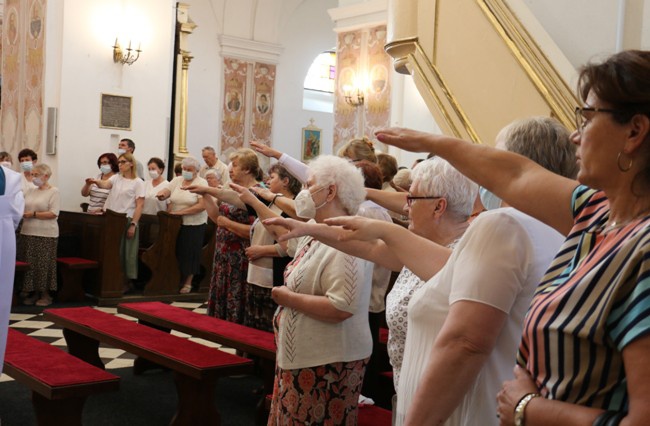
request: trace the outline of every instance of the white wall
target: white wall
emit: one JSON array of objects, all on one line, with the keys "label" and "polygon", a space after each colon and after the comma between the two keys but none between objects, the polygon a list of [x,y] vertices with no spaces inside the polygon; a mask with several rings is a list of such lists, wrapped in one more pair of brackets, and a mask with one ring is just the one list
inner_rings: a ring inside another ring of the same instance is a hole
[{"label": "white wall", "polygon": [[[62,209],[77,210],[84,199],[79,194],[84,178],[97,175],[96,159],[103,152],[116,152],[117,146],[111,136],[132,138],[136,144],[135,157],[144,163],[152,156],[165,157],[167,150],[169,116],[171,96],[173,36],[175,16],[174,0],[125,0],[119,3],[109,0],[67,0],[63,2],[62,22],[56,22],[50,14],[47,23],[62,30],[58,50],[48,44],[48,68],[46,79],[46,107],[54,106],[59,108],[59,125],[57,154],[45,161],[58,163],[55,183],[61,191]],[[112,47],[119,24],[111,16],[124,23],[130,15],[142,20],[133,24],[141,31],[143,53],[138,61],[130,66],[112,63]],[[132,131],[100,129],[100,93],[132,96]],[[58,65],[49,56],[61,52]],[[48,77],[61,75],[60,80]]]},{"label": "white wall", "polygon": [[310,118],[315,118],[315,125],[323,129],[321,148],[323,154],[331,154],[333,137],[333,114],[302,110],[304,79],[311,64],[318,54],[336,46],[336,35],[333,30],[333,24],[326,10],[337,6],[337,0],[306,0],[293,12],[281,29],[279,36],[279,42],[284,49],[277,67],[274,107],[273,132],[272,144],[277,149],[297,158],[301,156],[301,128],[307,126]]}]

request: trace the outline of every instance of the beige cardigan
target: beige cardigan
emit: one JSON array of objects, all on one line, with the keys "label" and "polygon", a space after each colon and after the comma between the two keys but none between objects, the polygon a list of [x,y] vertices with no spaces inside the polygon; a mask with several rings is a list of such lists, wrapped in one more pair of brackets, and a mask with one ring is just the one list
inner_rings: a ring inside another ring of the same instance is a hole
[{"label": "beige cardigan", "polygon": [[297,239],[296,257],[301,252],[304,246],[311,242],[311,246],[287,277],[287,287],[296,293],[315,295],[325,295],[337,309],[352,313],[353,316],[339,323],[328,323],[314,319],[300,312],[286,307],[278,309],[275,315],[280,315],[278,329],[276,333],[277,351],[277,365],[284,370],[312,367],[337,362],[347,362],[368,358],[372,351],[372,340],[368,323],[368,311],[371,288],[372,271],[373,263],[346,254],[308,237]]}]

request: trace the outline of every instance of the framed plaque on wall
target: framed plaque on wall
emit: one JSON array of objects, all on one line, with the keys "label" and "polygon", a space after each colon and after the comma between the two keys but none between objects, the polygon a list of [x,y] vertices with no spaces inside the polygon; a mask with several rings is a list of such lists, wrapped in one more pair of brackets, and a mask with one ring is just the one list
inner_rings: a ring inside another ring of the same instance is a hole
[{"label": "framed plaque on wall", "polygon": [[100,128],[106,128],[126,130],[131,130],[132,97],[108,94],[101,93],[100,110]]}]

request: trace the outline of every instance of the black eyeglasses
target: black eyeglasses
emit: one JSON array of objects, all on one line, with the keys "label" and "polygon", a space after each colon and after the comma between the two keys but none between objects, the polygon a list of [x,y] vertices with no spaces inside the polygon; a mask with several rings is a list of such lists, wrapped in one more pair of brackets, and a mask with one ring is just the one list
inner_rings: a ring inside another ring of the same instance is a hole
[{"label": "black eyeglasses", "polygon": [[130,162],[125,160],[121,160],[117,162],[119,163],[117,164],[126,164]]},{"label": "black eyeglasses", "polygon": [[583,114],[586,111],[597,113],[599,112],[610,113],[612,114],[622,112],[614,109],[601,108],[589,107],[575,107],[575,118],[576,130],[580,133],[584,128],[589,121]]},{"label": "black eyeglasses", "polygon": [[413,196],[409,194],[406,198],[406,202],[409,209],[412,205],[414,200],[434,199],[442,198],[443,197],[435,196]]}]

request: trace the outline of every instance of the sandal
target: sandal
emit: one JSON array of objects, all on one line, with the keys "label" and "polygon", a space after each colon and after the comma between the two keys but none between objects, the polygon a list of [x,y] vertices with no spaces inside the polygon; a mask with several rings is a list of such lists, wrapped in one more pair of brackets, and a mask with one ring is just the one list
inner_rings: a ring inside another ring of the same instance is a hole
[{"label": "sandal", "polygon": [[186,294],[191,293],[192,289],[192,285],[191,284],[187,284],[182,287],[179,292],[181,294]]}]

